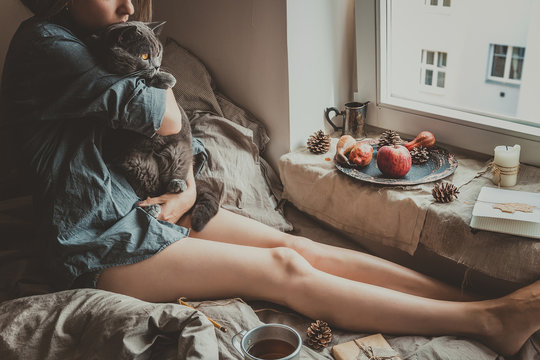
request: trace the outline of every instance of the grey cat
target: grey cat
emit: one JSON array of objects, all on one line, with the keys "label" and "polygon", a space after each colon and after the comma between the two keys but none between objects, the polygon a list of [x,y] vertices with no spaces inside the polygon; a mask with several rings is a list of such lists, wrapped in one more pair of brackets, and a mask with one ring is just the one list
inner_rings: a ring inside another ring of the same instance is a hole
[{"label": "grey cat", "polygon": [[[102,147],[104,160],[122,171],[138,196],[142,198],[158,196],[165,193],[177,193],[187,190],[186,180],[189,169],[193,167],[192,137],[189,121],[183,112],[181,130],[178,134],[163,136],[157,134],[150,138],[134,132],[125,130],[108,130],[103,139]],[[177,80],[170,74],[160,70],[163,48],[158,36],[163,23],[149,24],[134,21],[110,25],[101,33],[92,37],[91,43],[98,60],[107,71],[116,74],[138,74],[146,79],[147,83],[151,86],[166,89],[174,86]],[[196,181],[197,199],[192,211],[192,228],[196,231],[201,231],[211,218],[217,213],[219,206],[219,198],[206,184]],[[158,204],[143,208],[156,218],[162,210]]]}]

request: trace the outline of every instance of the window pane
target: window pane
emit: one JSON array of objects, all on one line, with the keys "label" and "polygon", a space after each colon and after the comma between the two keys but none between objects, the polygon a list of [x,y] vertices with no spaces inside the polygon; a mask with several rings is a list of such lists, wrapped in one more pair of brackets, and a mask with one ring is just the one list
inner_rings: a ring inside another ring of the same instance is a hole
[{"label": "window pane", "polygon": [[451,0],[444,0],[443,2],[443,6],[448,7],[450,7],[451,3]]},{"label": "window pane", "polygon": [[444,88],[445,86],[445,72],[440,71],[438,72],[437,81],[437,87]]},{"label": "window pane", "polygon": [[437,66],[440,67],[446,67],[447,53],[443,52],[439,52],[438,55],[438,62]]},{"label": "window pane", "polygon": [[507,46],[499,45],[493,45],[494,47],[494,54],[499,55],[501,55],[506,56],[507,52]]},{"label": "window pane", "polygon": [[[537,92],[540,81],[540,52],[534,51],[540,43],[540,33],[528,31],[537,27],[540,20],[540,12],[532,14],[531,1],[536,3],[540,0],[506,1],[497,2],[497,6],[490,6],[489,0],[475,1],[460,1],[457,9],[458,1],[437,0],[437,6],[431,6],[431,0],[383,0],[377,2],[384,11],[380,13],[385,20],[380,23],[385,26],[381,38],[381,70],[385,70],[384,83],[380,84],[382,103],[415,107],[424,110],[428,104],[431,110],[436,111],[439,106],[443,114],[449,109],[490,116],[503,119],[514,118],[540,123],[538,115],[538,97],[529,91]],[[506,95],[504,101],[500,101],[500,96],[491,96],[494,86]],[[437,11],[424,11],[426,5],[434,10],[438,8],[444,15]],[[482,15],[481,9],[489,8],[489,15]]]},{"label": "window pane", "polygon": [[504,57],[495,55],[493,58],[491,76],[500,77],[504,77],[504,73],[506,58]]},{"label": "window pane", "polygon": [[512,79],[520,80],[521,78],[522,69],[523,65],[523,60],[514,58],[511,61],[509,78]]},{"label": "window pane", "polygon": [[438,4],[438,0],[431,0],[430,5],[432,5],[437,6]]},{"label": "window pane", "polygon": [[524,58],[525,54],[525,48],[521,47],[513,47],[513,52],[512,57],[520,58]]},{"label": "window pane", "polygon": [[431,86],[432,85],[433,71],[431,70],[426,70],[425,79],[424,83],[427,85]]},{"label": "window pane", "polygon": [[434,63],[434,52],[432,51],[427,51],[426,64],[429,64],[433,65]]}]

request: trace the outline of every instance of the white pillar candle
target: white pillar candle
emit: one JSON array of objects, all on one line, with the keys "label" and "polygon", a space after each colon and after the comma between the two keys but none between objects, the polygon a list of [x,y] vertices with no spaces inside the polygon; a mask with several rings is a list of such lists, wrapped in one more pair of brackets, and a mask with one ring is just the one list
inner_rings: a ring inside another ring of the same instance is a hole
[{"label": "white pillar candle", "polygon": [[[494,162],[496,171],[493,175],[493,182],[498,185],[505,187],[514,186],[517,181],[517,176],[519,165],[520,145],[508,146],[503,145],[501,146],[496,146],[494,150]],[[498,173],[497,168],[499,169],[500,173]]]}]

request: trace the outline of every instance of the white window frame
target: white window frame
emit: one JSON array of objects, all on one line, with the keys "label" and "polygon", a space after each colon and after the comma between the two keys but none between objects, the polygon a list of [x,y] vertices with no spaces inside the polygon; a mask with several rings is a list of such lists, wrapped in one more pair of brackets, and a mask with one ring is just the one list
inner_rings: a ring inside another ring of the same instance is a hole
[{"label": "white window frame", "polygon": [[[443,94],[446,86],[446,79],[448,56],[447,52],[428,49],[421,49],[420,76],[420,86],[422,90],[438,94]],[[438,86],[438,81],[439,73],[445,73],[445,86],[441,87]],[[425,83],[426,71],[431,70],[433,74],[431,84],[429,85]],[[439,66],[439,58],[442,53],[446,54],[446,64],[443,66]],[[427,52],[434,52],[433,64],[427,64]]]},{"label": "white window frame", "polygon": [[391,56],[390,51],[384,55],[382,45],[388,40],[386,32],[386,17],[381,16],[386,10],[387,0],[355,0],[356,34],[357,48],[357,90],[355,94],[355,101],[370,101],[366,123],[379,128],[394,130],[413,137],[423,130],[430,130],[435,134],[438,142],[444,144],[493,156],[494,146],[521,144],[520,162],[540,166],[540,128],[523,123],[495,119],[487,114],[475,114],[463,111],[447,109],[441,114],[441,107],[393,98],[385,90],[389,88],[380,85],[387,83],[387,63],[378,60],[385,56]]},{"label": "white window frame", "polygon": [[[498,82],[515,85],[521,85],[521,79],[510,79],[510,71],[513,53],[513,48],[524,48],[526,52],[525,47],[521,46],[511,46],[503,44],[496,44],[492,43],[489,50],[488,67],[487,79],[491,81]],[[491,75],[493,67],[493,61],[495,46],[506,46],[507,50],[505,56],[505,66],[504,73],[502,77],[493,76]]]}]

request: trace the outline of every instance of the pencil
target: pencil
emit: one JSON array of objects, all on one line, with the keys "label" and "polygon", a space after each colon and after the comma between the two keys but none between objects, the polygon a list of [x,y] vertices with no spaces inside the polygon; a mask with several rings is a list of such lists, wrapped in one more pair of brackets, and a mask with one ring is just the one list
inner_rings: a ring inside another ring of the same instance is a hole
[{"label": "pencil", "polygon": [[[205,315],[210,322],[218,329],[223,332],[227,332],[227,328],[221,325],[209,317]],[[192,309],[197,310],[185,302],[180,299],[178,299],[179,304],[186,306]]]}]

